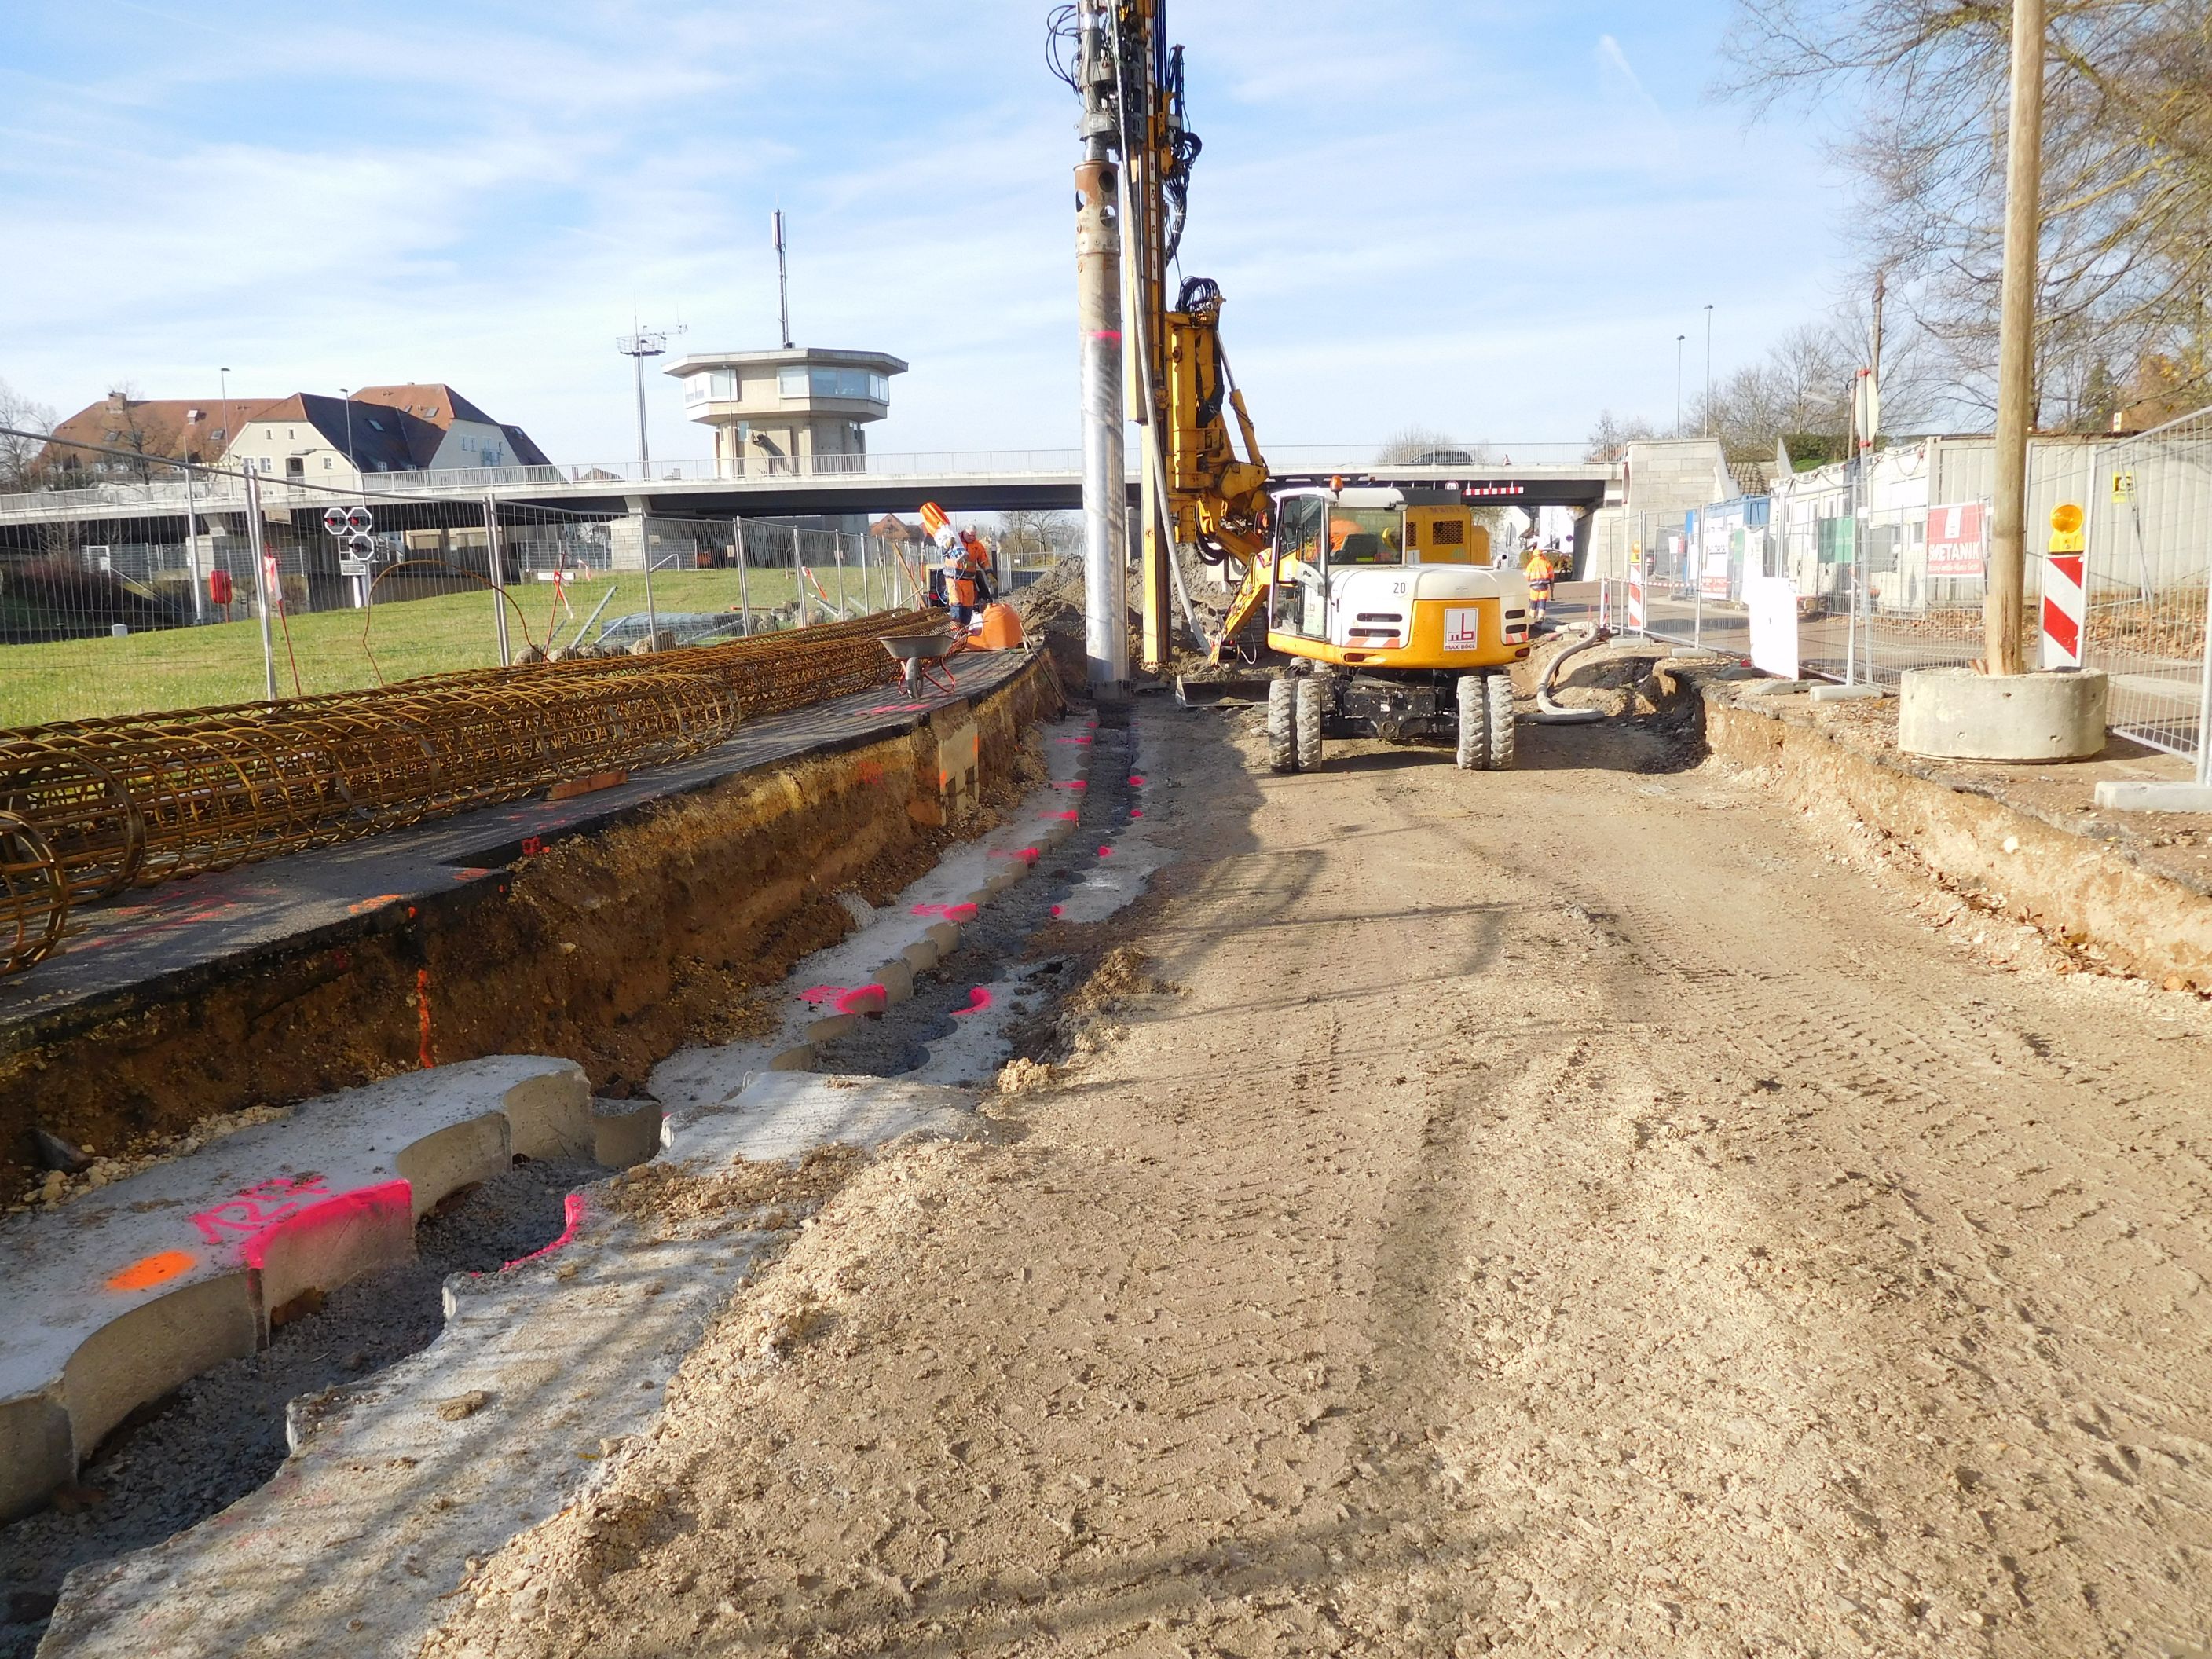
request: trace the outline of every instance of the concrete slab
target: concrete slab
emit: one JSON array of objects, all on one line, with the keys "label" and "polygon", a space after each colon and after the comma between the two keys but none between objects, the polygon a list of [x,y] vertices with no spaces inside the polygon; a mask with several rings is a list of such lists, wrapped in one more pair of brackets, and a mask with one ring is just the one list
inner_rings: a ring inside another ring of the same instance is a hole
[{"label": "concrete slab", "polygon": [[[711,1322],[788,1237],[746,1230],[744,1216],[634,1221],[614,1210],[604,1183],[579,1196],[571,1235],[550,1251],[498,1274],[448,1282],[447,1328],[431,1346],[362,1385],[296,1402],[289,1418],[295,1453],[269,1484],[220,1514],[155,1547],[71,1574],[40,1651],[45,1659],[227,1659],[238,1654],[409,1655],[441,1620],[476,1567],[517,1534],[589,1497],[659,1415],[665,1385]],[[908,1134],[957,1137],[980,1129],[974,1094],[873,1079],[777,1074],[761,1078],[722,1110],[694,1117],[678,1135],[678,1152],[708,1169],[733,1157],[789,1158],[833,1142],[874,1147]]]},{"label": "concrete slab", "polygon": [[1863,683],[1849,684],[1813,684],[1808,689],[1811,702],[1820,703],[1879,700],[1886,695],[1881,687]]},{"label": "concrete slab", "polygon": [[866,926],[795,965],[770,1032],[760,1038],[726,1045],[683,1049],[654,1068],[649,1090],[670,1113],[672,1146],[676,1127],[688,1113],[714,1108],[734,1096],[753,1073],[806,1070],[813,1065],[816,1047],[852,1030],[860,1019],[911,997],[914,980],[958,945],[962,926],[1027,873],[1044,852],[1064,842],[1076,828],[1077,799],[1087,786],[1093,743],[1090,721],[1076,716],[1042,727],[1048,781],[1023,800],[1007,822],[976,841],[956,848]]},{"label": "concrete slab", "polygon": [[2203,814],[2212,813],[2212,786],[2185,782],[2131,782],[2107,781],[2096,784],[2094,799],[2097,808],[2113,811]]},{"label": "concrete slab", "polygon": [[114,1183],[58,1210],[18,1215],[0,1226],[0,1300],[10,1311],[0,1331],[0,1516],[35,1509],[131,1411],[223,1359],[253,1352],[265,1340],[270,1314],[308,1291],[328,1290],[374,1267],[411,1257],[416,1220],[453,1190],[507,1168],[512,1157],[618,1157],[657,1136],[658,1106],[607,1102],[596,1112],[585,1073],[572,1062],[547,1057],[501,1056],[409,1074],[325,1098]]}]

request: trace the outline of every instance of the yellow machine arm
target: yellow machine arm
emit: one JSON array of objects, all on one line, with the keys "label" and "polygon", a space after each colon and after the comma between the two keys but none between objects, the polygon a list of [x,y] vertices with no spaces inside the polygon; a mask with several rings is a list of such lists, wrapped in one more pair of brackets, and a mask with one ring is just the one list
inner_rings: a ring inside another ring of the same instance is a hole
[{"label": "yellow machine arm", "polygon": [[[1210,279],[1193,278],[1184,283],[1178,308],[1159,319],[1167,349],[1168,438],[1165,459],[1168,495],[1178,542],[1195,544],[1210,561],[1230,561],[1243,568],[1243,578],[1213,653],[1216,659],[1250,619],[1266,591],[1270,555],[1270,509],[1267,466],[1242,392],[1236,388],[1219,339],[1220,290]],[[1244,453],[1240,457],[1225,417],[1234,412]]]}]

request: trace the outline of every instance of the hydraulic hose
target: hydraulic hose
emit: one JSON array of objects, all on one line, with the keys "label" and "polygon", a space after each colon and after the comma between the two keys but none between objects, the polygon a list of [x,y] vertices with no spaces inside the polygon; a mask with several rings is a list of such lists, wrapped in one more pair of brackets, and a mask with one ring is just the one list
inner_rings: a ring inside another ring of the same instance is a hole
[{"label": "hydraulic hose", "polygon": [[1606,718],[1601,711],[1593,708],[1571,709],[1560,707],[1553,701],[1552,692],[1554,678],[1571,659],[1609,641],[1613,635],[1607,629],[1594,628],[1586,638],[1564,650],[1553,659],[1538,685],[1536,723],[1549,725],[1587,724]]}]

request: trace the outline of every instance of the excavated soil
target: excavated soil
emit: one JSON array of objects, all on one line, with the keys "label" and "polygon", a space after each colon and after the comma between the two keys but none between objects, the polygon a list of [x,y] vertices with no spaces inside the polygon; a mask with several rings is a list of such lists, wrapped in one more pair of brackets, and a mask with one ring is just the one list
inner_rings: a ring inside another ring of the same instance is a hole
[{"label": "excavated soil", "polygon": [[1319,775],[1273,778],[1219,718],[1161,714],[1152,769],[1186,785],[1160,895],[1097,931],[1117,987],[1052,1070],[1026,1060],[993,1110],[1024,1132],[1018,1142],[907,1149],[862,1170],[684,1364],[653,1437],[584,1506],[525,1534],[474,1576],[426,1652],[435,1656],[1313,1654],[2194,1656],[2212,1619],[2212,1170],[2200,1143],[2212,1020],[2197,997],[2074,972],[2033,950],[2000,961],[1927,911],[1927,884],[1853,858],[1738,777],[1681,763],[1670,732],[1615,726],[1528,729],[1520,771],[1466,775],[1432,755],[1347,744]]}]

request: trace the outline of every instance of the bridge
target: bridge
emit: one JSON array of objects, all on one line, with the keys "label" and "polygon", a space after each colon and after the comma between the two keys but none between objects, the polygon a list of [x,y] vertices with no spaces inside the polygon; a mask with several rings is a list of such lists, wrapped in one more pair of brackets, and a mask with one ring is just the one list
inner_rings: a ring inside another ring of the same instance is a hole
[{"label": "bridge", "polygon": [[[915,512],[927,500],[957,512],[1079,508],[1081,504],[1081,452],[1073,450],[954,452],[827,458],[733,474],[708,460],[654,464],[648,477],[636,462],[367,474],[354,490],[269,476],[259,480],[264,510],[318,517],[329,504],[407,502],[412,523],[479,523],[485,501],[605,518],[641,514],[709,520]],[[1374,449],[1354,446],[1299,446],[1270,453],[1275,476],[1285,485],[1346,477],[1407,487],[1461,489],[1475,506],[1599,507],[1625,483],[1619,464],[1580,460],[1574,445],[1537,445],[1474,453],[1462,460],[1402,463],[1381,460]],[[188,477],[173,476],[0,496],[0,544],[28,539],[37,526],[66,522],[106,526],[116,541],[182,539],[186,507],[203,516],[243,511],[245,483],[238,475],[197,471]]]}]

